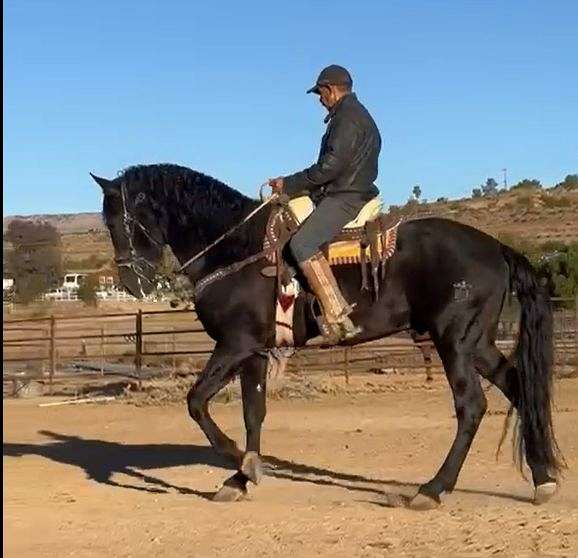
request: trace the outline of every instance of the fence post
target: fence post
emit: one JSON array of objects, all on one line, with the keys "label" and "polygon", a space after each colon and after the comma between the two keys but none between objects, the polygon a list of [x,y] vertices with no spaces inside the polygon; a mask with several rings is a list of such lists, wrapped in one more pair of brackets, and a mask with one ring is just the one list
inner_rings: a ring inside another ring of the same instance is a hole
[{"label": "fence post", "polygon": [[141,379],[140,379],[142,364],[142,311],[143,310],[139,309],[136,315],[135,332],[135,358],[134,362],[136,371],[138,376],[139,390],[141,386]]},{"label": "fence post", "polygon": [[103,325],[101,328],[101,336],[100,340],[101,348],[101,371],[100,369],[101,376],[104,376],[104,372],[105,350],[105,329]]},{"label": "fence post", "polygon": [[174,354],[176,351],[176,335],[174,332],[174,328],[173,326],[172,341],[172,353],[173,351],[172,360],[172,375],[174,376],[176,373],[176,355]]},{"label": "fence post", "polygon": [[575,340],[574,357],[574,363],[575,361],[577,368],[578,366],[578,293],[575,298],[575,305],[574,328]]},{"label": "fence post", "polygon": [[50,327],[49,329],[50,333],[49,350],[49,394],[52,395],[53,393],[53,383],[56,366],[55,334],[56,325],[54,315],[51,315],[50,320]]}]

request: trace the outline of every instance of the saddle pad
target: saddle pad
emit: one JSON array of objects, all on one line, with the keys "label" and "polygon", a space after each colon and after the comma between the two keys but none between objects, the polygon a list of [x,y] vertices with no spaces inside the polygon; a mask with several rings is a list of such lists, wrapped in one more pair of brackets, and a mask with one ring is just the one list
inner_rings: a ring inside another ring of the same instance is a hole
[{"label": "saddle pad", "polygon": [[[384,202],[377,196],[364,205],[355,219],[345,225],[344,229],[350,229],[363,227],[367,221],[374,220],[380,213]],[[314,210],[314,205],[310,197],[306,196],[303,196],[290,200],[288,205],[299,224],[303,223]]]},{"label": "saddle pad", "polygon": [[[363,247],[359,240],[347,240],[334,242],[328,245],[328,260],[331,266],[362,263],[362,261],[369,261],[371,257],[370,246]],[[378,258],[379,261],[384,261],[390,258],[395,251],[397,236],[397,231],[401,221],[386,230],[379,233],[377,238]],[[362,257],[362,252],[365,252],[365,257]]]}]

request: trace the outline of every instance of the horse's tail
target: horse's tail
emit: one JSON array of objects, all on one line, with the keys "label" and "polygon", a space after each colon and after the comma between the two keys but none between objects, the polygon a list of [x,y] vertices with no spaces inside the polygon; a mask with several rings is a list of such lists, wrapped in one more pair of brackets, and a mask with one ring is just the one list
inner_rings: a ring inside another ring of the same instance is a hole
[{"label": "horse's tail", "polygon": [[554,478],[564,465],[564,459],[558,447],[554,434],[552,420],[553,348],[553,320],[551,302],[548,292],[539,284],[537,275],[526,257],[507,246],[502,246],[502,253],[509,267],[510,290],[515,290],[521,309],[519,336],[514,356],[518,382],[518,390],[516,404],[518,415],[518,432],[514,439],[516,456],[521,467],[525,451],[533,462],[543,464]]}]

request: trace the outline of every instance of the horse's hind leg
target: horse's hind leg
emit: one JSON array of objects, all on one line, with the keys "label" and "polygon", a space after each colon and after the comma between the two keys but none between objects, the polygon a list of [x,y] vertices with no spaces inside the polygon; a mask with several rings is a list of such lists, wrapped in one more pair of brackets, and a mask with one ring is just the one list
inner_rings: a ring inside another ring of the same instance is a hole
[{"label": "horse's hind leg", "polygon": [[[493,342],[481,341],[477,347],[475,362],[477,371],[486,379],[498,388],[516,409],[517,407],[519,384],[517,371]],[[525,440],[526,461],[531,471],[535,489],[535,501],[539,503],[544,502],[552,496],[556,488],[556,481],[548,473],[546,466],[533,457],[531,440]]]},{"label": "horse's hind leg", "polygon": [[[486,399],[473,363],[471,342],[466,339],[453,339],[448,343],[436,343],[453,395],[458,426],[454,441],[444,462],[434,478],[420,487],[418,493],[411,502],[410,506],[414,509],[430,509],[437,506],[440,502],[440,495],[445,492],[451,492],[455,486],[460,471],[486,409]],[[470,332],[469,337],[475,334]]]}]

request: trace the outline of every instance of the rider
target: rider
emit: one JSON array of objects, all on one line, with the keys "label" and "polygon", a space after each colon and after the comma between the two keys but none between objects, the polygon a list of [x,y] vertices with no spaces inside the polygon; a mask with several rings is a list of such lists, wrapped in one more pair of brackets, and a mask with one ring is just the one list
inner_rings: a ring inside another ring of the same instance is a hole
[{"label": "rider", "polygon": [[378,158],[381,146],[381,138],[374,120],[352,91],[352,78],[346,69],[337,65],[331,65],[322,70],[314,86],[306,92],[318,94],[320,102],[329,111],[324,122],[329,125],[322,139],[318,162],[304,170],[288,176],[270,179],[269,183],[274,193],[283,193],[291,197],[310,195],[317,207],[290,241],[290,250],[320,303],[327,326],[323,332],[324,340],[332,344],[357,335],[362,330],[354,324],[348,316],[354,310],[343,297],[328,262],[319,248],[334,239],[347,223],[356,218],[362,207],[380,193],[374,184],[378,171]]}]

